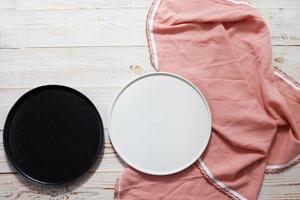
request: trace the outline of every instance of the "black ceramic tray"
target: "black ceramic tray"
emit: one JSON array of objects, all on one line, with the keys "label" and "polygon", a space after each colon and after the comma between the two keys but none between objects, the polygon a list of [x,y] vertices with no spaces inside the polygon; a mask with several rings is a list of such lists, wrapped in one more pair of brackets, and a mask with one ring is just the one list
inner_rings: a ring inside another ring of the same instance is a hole
[{"label": "black ceramic tray", "polygon": [[14,167],[17,171],[28,179],[37,183],[54,186],[68,183],[76,179],[88,170],[95,162],[101,149],[104,137],[104,132],[101,118],[96,108],[88,98],[76,90],[63,86],[53,85],[49,85],[36,88],[28,92],[19,99],[12,108],[9,113],[5,123],[3,139],[5,149],[7,156]]}]

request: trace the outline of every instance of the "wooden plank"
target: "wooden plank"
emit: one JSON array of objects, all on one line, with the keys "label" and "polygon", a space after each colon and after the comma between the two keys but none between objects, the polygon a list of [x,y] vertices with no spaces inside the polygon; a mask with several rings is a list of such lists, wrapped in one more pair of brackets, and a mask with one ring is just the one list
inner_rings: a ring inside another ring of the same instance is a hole
[{"label": "wooden plank", "polygon": [[152,0],[100,0],[102,1],[96,0],[42,0],[44,1],[36,0],[12,0],[8,1],[4,0],[0,0],[0,9],[5,10],[3,9],[8,9],[31,10],[54,10],[54,9],[58,10],[63,9],[93,9],[114,8],[148,8],[152,2]]},{"label": "wooden plank", "polygon": [[116,178],[119,176],[120,172],[97,172],[95,173],[88,173],[78,181],[68,186],[56,187],[52,187],[38,186],[30,183],[24,180],[20,175],[16,174],[0,174],[0,199],[45,199],[58,200],[73,199],[112,200],[114,193],[114,186]]},{"label": "wooden plank", "polygon": [[147,9],[116,9],[97,9],[85,10],[48,10],[42,11],[38,10],[30,11],[8,10],[4,10],[0,12],[0,28],[1,32],[0,43],[0,48],[42,47],[83,46],[137,46],[146,44],[145,29],[145,21],[147,13]]},{"label": "wooden plank", "polygon": [[[142,9],[92,9],[70,10],[4,10],[0,12],[0,48],[48,47],[72,47],[83,46],[87,47],[94,46],[146,46],[145,25],[145,21],[148,9],[140,8]],[[300,20],[290,20],[300,18],[300,14],[299,9],[292,8],[280,9],[268,9],[264,8],[259,10],[271,29],[273,45],[300,45]]]},{"label": "wooden plank", "polygon": [[[115,152],[110,142],[108,135],[108,131],[109,130],[105,129],[105,139],[104,148],[101,154],[98,158],[97,163],[88,171],[91,172],[109,172],[107,171],[114,172],[119,172],[123,170],[127,165],[123,162]],[[3,131],[0,131],[0,175],[6,173],[16,173],[16,170],[12,167],[8,161],[6,156],[5,153],[2,138],[3,140]]]},{"label": "wooden plank", "polygon": [[268,25],[272,38],[272,44],[275,45],[300,45],[300,21],[296,20],[300,18],[300,14],[299,9],[259,9],[259,11],[264,19]]},{"label": "wooden plank", "polygon": [[[148,47],[124,47],[120,48],[110,47],[91,47],[89,48],[37,48],[15,49],[0,49],[0,89],[4,89],[5,95],[9,95],[4,99],[11,99],[7,89],[10,88],[32,88],[40,85],[51,84],[62,84],[77,88],[84,87],[122,87],[130,80],[143,73],[153,71],[149,61]],[[296,79],[300,80],[300,63],[299,59],[300,47],[296,46],[273,46],[274,65],[281,68]],[[132,65],[136,65],[141,67],[132,67]],[[1,96],[3,99],[4,92]]]},{"label": "wooden plank", "polygon": [[273,0],[249,0],[250,3],[256,8],[300,8],[300,1],[294,0],[276,0],[276,2]]},{"label": "wooden plank", "polygon": [[[58,9],[56,10],[63,9],[92,9],[115,8],[149,8],[153,0],[100,0],[102,1],[96,0],[42,0],[44,1],[36,0],[12,0],[8,1],[4,0],[0,0],[0,9],[8,9],[31,10],[49,10]],[[300,8],[300,2],[296,0],[276,0],[276,3],[274,3],[274,0],[248,0],[257,8]]]},{"label": "wooden plank", "polygon": [[[89,48],[60,48],[4,49],[0,49],[0,88],[31,88],[39,85],[52,84],[63,84],[75,87],[119,87],[123,85],[127,82],[145,71],[152,71],[153,69],[150,64],[148,49],[145,47],[91,47]],[[135,65],[141,66],[144,69],[138,69]]]},{"label": "wooden plank", "polygon": [[300,182],[300,165],[297,165],[281,173],[272,175],[266,175],[265,178],[262,188],[261,187],[260,198],[258,199],[265,200],[296,200],[300,199],[300,192],[299,188]]}]

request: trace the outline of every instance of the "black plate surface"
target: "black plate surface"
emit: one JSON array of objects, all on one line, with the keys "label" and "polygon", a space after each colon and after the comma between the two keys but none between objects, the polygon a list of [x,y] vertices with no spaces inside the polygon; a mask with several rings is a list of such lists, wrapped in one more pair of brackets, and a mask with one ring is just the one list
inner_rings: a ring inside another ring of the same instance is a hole
[{"label": "black plate surface", "polygon": [[37,183],[49,185],[59,185],[68,183],[79,177],[91,167],[96,160],[102,147],[104,132],[101,118],[97,110],[91,101],[81,93],[73,89],[63,86],[51,85],[36,88],[28,92],[19,99],[12,108],[9,113],[5,123],[3,139],[5,149],[7,156],[17,171],[27,178]]}]

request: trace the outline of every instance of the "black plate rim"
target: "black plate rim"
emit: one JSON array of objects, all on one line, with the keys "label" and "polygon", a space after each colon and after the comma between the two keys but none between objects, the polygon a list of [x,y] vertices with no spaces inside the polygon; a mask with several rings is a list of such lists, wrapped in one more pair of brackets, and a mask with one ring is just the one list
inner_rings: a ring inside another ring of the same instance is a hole
[{"label": "black plate rim", "polygon": [[[98,158],[103,147],[104,139],[104,128],[102,119],[99,112],[96,107],[90,99],[82,93],[77,90],[67,86],[63,85],[44,85],[32,89],[28,91],[19,98],[14,104],[9,111],[5,121],[3,132],[3,143],[5,152],[8,159],[17,172],[21,174],[25,179],[37,184],[45,186],[56,186],[67,185],[71,183],[86,174],[91,167],[95,164]],[[59,89],[66,90],[83,98],[93,108],[96,113],[99,122],[100,128],[100,139],[98,144],[98,148],[97,152],[94,157],[91,161],[86,169],[82,170],[80,174],[75,177],[70,178],[59,182],[47,182],[38,180],[32,177],[18,167],[12,155],[9,145],[8,137],[9,131],[8,132],[11,122],[12,118],[14,115],[17,109],[27,98],[36,93],[48,89]]]}]

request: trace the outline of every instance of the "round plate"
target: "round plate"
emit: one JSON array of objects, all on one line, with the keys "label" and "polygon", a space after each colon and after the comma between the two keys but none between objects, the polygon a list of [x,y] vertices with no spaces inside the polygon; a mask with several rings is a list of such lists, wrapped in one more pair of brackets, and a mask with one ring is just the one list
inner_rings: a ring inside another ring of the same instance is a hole
[{"label": "round plate", "polygon": [[206,100],[199,90],[189,82],[181,77],[168,73],[151,73],[138,78],[129,83],[126,87],[121,90],[114,102],[111,110],[109,135],[113,146],[122,159],[132,167],[145,173],[156,175],[162,175],[173,174],[186,168],[192,164],[198,159],[208,143],[211,131],[211,115]]},{"label": "round plate", "polygon": [[89,99],[79,92],[73,89],[64,86],[50,85],[36,88],[28,92],[19,99],[12,108],[9,113],[5,123],[3,140],[6,153],[9,159],[18,172],[30,180],[41,184],[50,185],[56,185],[65,184],[77,178],[89,169],[96,160],[100,151],[102,145],[104,132],[101,118],[95,107]]}]

